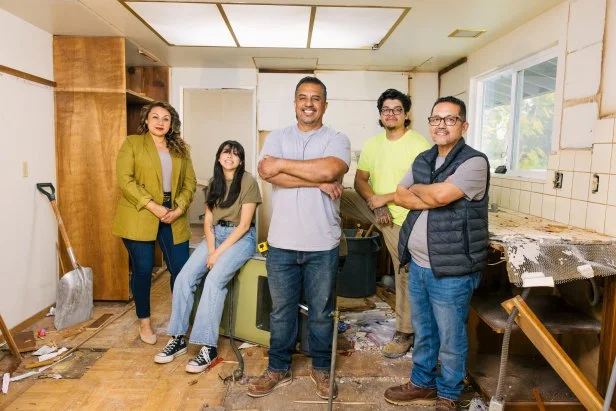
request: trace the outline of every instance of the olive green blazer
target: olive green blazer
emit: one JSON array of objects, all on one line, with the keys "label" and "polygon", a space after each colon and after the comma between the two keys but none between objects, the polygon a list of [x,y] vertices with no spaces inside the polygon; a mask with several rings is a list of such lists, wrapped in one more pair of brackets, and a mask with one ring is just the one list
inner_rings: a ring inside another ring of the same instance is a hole
[{"label": "olive green blazer", "polygon": [[[163,203],[162,168],[159,155],[152,138],[149,132],[141,135],[129,135],[123,143],[118,154],[116,165],[116,176],[121,195],[117,208],[113,228],[113,234],[123,238],[139,241],[152,241],[156,240],[160,220],[144,207],[151,200],[159,204]],[[191,236],[190,228],[186,212],[192,201],[196,188],[196,177],[190,157],[180,158],[172,155],[172,187],[171,198],[172,208],[180,208],[184,213],[171,224],[174,244],[188,241]]]}]

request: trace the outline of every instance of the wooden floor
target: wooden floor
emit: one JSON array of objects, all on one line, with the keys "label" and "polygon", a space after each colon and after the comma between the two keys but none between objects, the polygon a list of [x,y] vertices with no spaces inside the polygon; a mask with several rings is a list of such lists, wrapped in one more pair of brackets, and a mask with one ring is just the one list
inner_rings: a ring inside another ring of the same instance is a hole
[{"label": "wooden floor", "polygon": [[[11,383],[7,395],[0,395],[0,409],[23,410],[82,410],[192,409],[247,410],[324,410],[328,407],[318,398],[309,377],[310,359],[301,354],[294,356],[293,366],[294,382],[261,399],[252,399],[245,394],[246,387],[237,383],[225,384],[220,377],[229,375],[237,364],[227,338],[221,337],[219,344],[219,353],[226,361],[199,375],[185,373],[184,368],[188,360],[198,352],[199,347],[190,346],[188,355],[180,357],[170,364],[161,365],[153,363],[153,357],[167,342],[166,330],[171,306],[168,275],[164,274],[154,282],[152,293],[152,322],[159,339],[155,346],[145,345],[138,338],[138,321],[133,309],[122,303],[96,303],[94,319],[104,313],[115,314],[113,322],[83,345],[74,356],[56,365],[42,374]],[[338,355],[336,375],[340,392],[334,410],[400,410],[384,401],[383,393],[387,387],[407,382],[411,364],[409,357],[393,360],[385,359],[377,350],[371,351],[355,351],[349,356]],[[261,347],[254,347],[242,351],[245,362],[245,376],[258,376],[267,367],[267,350]],[[59,346],[74,347],[94,332],[86,331],[65,339],[56,332],[50,331],[45,340],[39,341],[39,346],[55,340]],[[10,370],[15,375],[24,373],[23,364],[17,369],[8,351],[0,351],[0,375]],[[43,327],[53,331],[52,321],[50,317],[38,322],[32,329]],[[28,355],[24,362],[32,361]],[[54,374],[63,378],[54,379]]]}]

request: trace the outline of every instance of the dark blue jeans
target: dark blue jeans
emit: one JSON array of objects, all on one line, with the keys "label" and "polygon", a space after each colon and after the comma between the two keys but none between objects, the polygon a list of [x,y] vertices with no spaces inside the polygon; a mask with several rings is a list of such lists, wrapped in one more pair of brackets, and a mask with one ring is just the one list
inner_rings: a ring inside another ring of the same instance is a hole
[{"label": "dark blue jeans", "polygon": [[[457,400],[463,388],[468,342],[466,327],[470,302],[473,292],[478,287],[481,277],[480,271],[460,276],[435,277],[432,270],[421,267],[411,260],[409,275],[409,287],[412,325],[415,333],[414,346],[412,355],[413,365],[410,379],[413,384],[421,388],[436,388],[438,396],[450,400]],[[437,361],[440,356],[441,372],[437,376]]]},{"label": "dark blue jeans", "polygon": [[331,250],[309,252],[289,250],[270,247],[266,262],[269,287],[273,305],[270,317],[270,332],[269,369],[273,371],[287,371],[290,367],[298,331],[298,306],[303,287],[308,307],[309,349],[313,368],[320,370],[330,370],[332,339],[334,329],[331,314],[335,307],[333,293],[338,266],[338,247]]},{"label": "dark blue jeans", "polygon": [[[150,317],[150,293],[152,274],[154,263],[154,255],[155,241],[137,241],[123,238],[123,241],[128,251],[132,265],[132,274],[130,279],[130,283],[136,308],[137,317],[141,319]],[[157,240],[163,253],[170,274],[170,282],[171,292],[173,289],[175,279],[188,259],[189,255],[189,242],[187,241],[174,245],[171,225],[160,222],[158,227]],[[170,203],[163,203],[166,207],[170,207]]]}]

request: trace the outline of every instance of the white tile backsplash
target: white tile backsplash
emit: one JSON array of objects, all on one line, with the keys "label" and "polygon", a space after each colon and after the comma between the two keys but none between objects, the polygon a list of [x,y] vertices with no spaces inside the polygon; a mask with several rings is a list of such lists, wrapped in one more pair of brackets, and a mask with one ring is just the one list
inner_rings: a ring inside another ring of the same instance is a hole
[{"label": "white tile backsplash", "polygon": [[532,193],[531,195],[530,206],[530,214],[534,216],[541,217],[542,213],[542,204],[543,194],[541,193]]},{"label": "white tile backsplash", "polygon": [[511,210],[518,211],[520,206],[520,200],[521,190],[512,188],[511,190],[509,207]]},{"label": "white tile backsplash", "polygon": [[615,118],[606,118],[604,119],[598,119],[593,130],[593,143],[608,143],[613,142],[614,134]]},{"label": "white tile backsplash", "polygon": [[559,170],[564,171],[573,171],[574,167],[575,159],[575,151],[571,150],[562,150],[559,155]]},{"label": "white tile backsplash", "polygon": [[574,171],[586,172],[590,172],[591,166],[592,155],[591,151],[584,150],[580,150],[576,152],[575,157]]},{"label": "white tile backsplash", "polygon": [[566,61],[566,69],[564,93],[564,100],[577,99],[596,95],[599,89],[601,71],[603,42],[599,42],[568,54]]},{"label": "white tile backsplash", "polygon": [[611,175],[609,178],[608,192],[608,196],[607,203],[609,205],[616,206],[616,175]]},{"label": "white tile backsplash", "polygon": [[585,228],[586,224],[586,220],[587,204],[589,204],[585,201],[571,200],[570,212],[569,223],[570,225],[578,227]]},{"label": "white tile backsplash", "polygon": [[562,184],[562,188],[556,190],[556,196],[561,197],[571,198],[572,193],[573,181],[573,172],[569,171],[562,171],[563,175]]},{"label": "white tile backsplash", "polygon": [[587,201],[588,197],[589,183],[590,173],[574,172],[573,176],[572,199]]},{"label": "white tile backsplash", "polygon": [[490,203],[495,204],[500,204],[500,199],[501,191],[502,187],[498,186],[494,186],[493,189],[492,195],[490,198]]},{"label": "white tile backsplash", "polygon": [[612,206],[607,206],[606,212],[605,225],[605,234],[611,235],[612,236],[616,236],[616,207]]},{"label": "white tile backsplash", "polygon": [[609,174],[597,174],[599,178],[599,184],[597,193],[592,193],[593,186],[593,182],[595,173],[591,173],[590,175],[588,197],[588,201],[591,202],[601,204],[605,204],[607,203],[609,183]]},{"label": "white tile backsplash", "polygon": [[555,215],[554,220],[564,224],[569,224],[569,216],[571,204],[571,200],[568,198],[558,198],[557,196],[556,200],[555,211]]},{"label": "white tile backsplash", "polygon": [[544,189],[544,184],[542,183],[532,183],[532,192],[541,193],[543,193]]},{"label": "white tile backsplash", "polygon": [[518,189],[518,191],[521,187],[521,181],[519,180],[512,180],[511,183],[511,188],[514,189]]},{"label": "white tile backsplash", "polygon": [[591,168],[590,172],[601,173],[609,173],[610,171],[612,148],[612,144],[594,144],[593,147],[592,153]]},{"label": "white tile backsplash", "polygon": [[559,155],[557,154],[553,154],[548,156],[548,164],[547,169],[550,170],[558,170],[559,164]]},{"label": "white tile backsplash", "polygon": [[604,29],[605,21],[606,0],[578,0],[570,4],[569,22],[567,33],[567,52],[575,51],[597,42],[602,41]]},{"label": "white tile backsplash", "polygon": [[587,211],[586,224],[586,228],[600,233],[604,232],[605,225],[606,209],[606,205],[590,203],[588,203]]},{"label": "white tile backsplash", "polygon": [[520,196],[519,211],[523,213],[530,214],[531,191],[521,191]]},{"label": "white tile backsplash", "polygon": [[500,197],[499,206],[509,209],[510,207],[510,197],[511,189],[507,187],[502,187]]},{"label": "white tile backsplash", "polygon": [[616,174],[616,144],[613,144],[612,147],[611,161],[610,174]]},{"label": "white tile backsplash", "polygon": [[584,103],[564,108],[562,117],[561,140],[560,145],[564,148],[591,148],[593,140],[593,130],[596,120],[599,116],[598,105],[595,101],[591,103]]},{"label": "white tile backsplash", "polygon": [[546,219],[553,220],[555,219],[556,196],[544,195],[542,201],[542,210],[541,217]]},{"label": "white tile backsplash", "polygon": [[530,191],[532,191],[532,183],[527,181],[522,181],[520,182],[521,186],[520,185],[521,190]]}]

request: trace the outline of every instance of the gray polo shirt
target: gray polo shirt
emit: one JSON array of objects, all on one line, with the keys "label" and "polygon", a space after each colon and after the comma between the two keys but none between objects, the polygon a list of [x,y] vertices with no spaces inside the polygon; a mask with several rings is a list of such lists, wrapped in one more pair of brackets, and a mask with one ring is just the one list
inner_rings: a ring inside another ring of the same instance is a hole
[{"label": "gray polo shirt", "polygon": [[[463,162],[449,178],[447,181],[457,187],[464,193],[464,197],[468,200],[477,200],[482,199],[486,191],[487,179],[487,163],[483,157],[474,157]],[[407,246],[411,254],[413,261],[418,265],[425,268],[431,268],[429,258],[427,240],[427,226],[429,210],[424,210],[417,219],[413,227]],[[414,182],[412,166],[399,184],[409,188]],[[434,165],[436,170],[444,163],[445,157],[438,156]]]},{"label": "gray polo shirt", "polygon": [[[272,247],[301,251],[328,251],[338,246],[341,234],[339,210],[339,201],[334,201],[317,187],[285,188],[273,185],[272,196],[272,216],[267,240]],[[328,157],[338,157],[348,165],[350,164],[350,142],[347,136],[325,126],[309,132],[301,132],[296,124],[270,133],[265,141],[259,160],[265,155],[292,160],[307,160]]]}]

